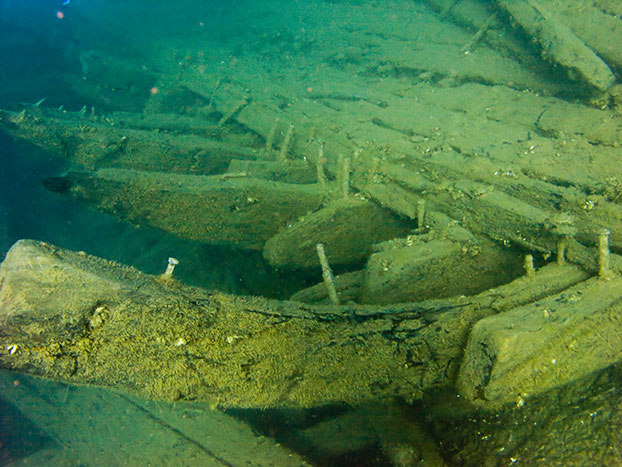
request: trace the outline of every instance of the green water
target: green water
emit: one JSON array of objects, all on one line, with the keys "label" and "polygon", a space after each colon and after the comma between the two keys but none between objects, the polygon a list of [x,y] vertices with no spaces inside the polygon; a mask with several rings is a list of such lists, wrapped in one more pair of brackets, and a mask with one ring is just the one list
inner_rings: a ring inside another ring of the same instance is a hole
[{"label": "green water", "polygon": [[[0,279],[0,466],[231,465],[409,466],[414,465],[622,465],[619,327],[620,301],[614,286],[622,269],[621,148],[622,9],[613,0],[518,2],[475,0],[259,0],[149,2],[108,0],[0,0],[0,259],[19,239],[34,239],[56,247],[115,261],[114,271],[133,266],[125,281],[103,274],[102,298],[80,310],[76,302],[98,295],[88,281],[102,272],[94,259],[78,276],[85,282],[26,282],[65,253],[8,263]],[[160,308],[173,314],[146,324],[128,315],[116,323],[132,323],[113,336],[101,334],[119,308],[159,317]],[[75,258],[48,268],[50,280],[80,264]],[[214,320],[202,316],[221,310],[223,334],[213,337]],[[227,373],[217,381],[200,373],[210,367]],[[325,244],[328,258],[323,270],[316,245]],[[175,257],[174,283],[162,275]],[[63,368],[69,355],[77,363],[72,373]],[[80,335],[59,343],[57,335]]]}]

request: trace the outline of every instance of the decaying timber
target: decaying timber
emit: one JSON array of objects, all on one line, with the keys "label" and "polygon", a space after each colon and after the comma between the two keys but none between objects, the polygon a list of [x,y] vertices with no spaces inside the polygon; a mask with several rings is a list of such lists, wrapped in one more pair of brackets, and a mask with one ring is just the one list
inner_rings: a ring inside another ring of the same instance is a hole
[{"label": "decaying timber", "polygon": [[306,267],[317,267],[318,263],[315,249],[318,242],[326,245],[328,258],[332,264],[348,264],[365,260],[370,254],[375,243],[407,234],[412,228],[412,223],[398,218],[390,211],[360,197],[352,196],[333,201],[321,209],[312,213],[278,233],[267,241],[264,250],[264,257],[272,266],[292,269]]},{"label": "decaying timber", "polygon": [[309,165],[306,161],[285,161],[255,160],[232,159],[228,167],[227,173],[244,173],[251,177],[276,181],[287,183],[302,184],[316,183],[316,175]]},{"label": "decaying timber", "polygon": [[[325,147],[326,169],[335,175],[338,154],[352,155],[352,187],[402,216],[415,218],[417,201],[425,198],[430,207],[453,217],[473,232],[549,255],[556,249],[557,237],[550,232],[553,219],[566,215],[577,231],[573,238],[585,246],[593,245],[596,232],[605,227],[612,231],[611,242],[615,249],[622,245],[622,210],[618,204],[622,173],[609,163],[617,154],[621,128],[619,116],[606,109],[598,110],[516,89],[533,88],[543,77],[534,75],[521,86],[514,71],[503,77],[476,77],[466,71],[433,68],[420,56],[417,67],[429,70],[434,79],[422,75],[415,87],[416,101],[403,93],[387,94],[384,84],[357,74],[355,95],[343,84],[352,78],[335,57],[327,77],[338,84],[330,92],[321,88],[293,95],[287,91],[298,88],[295,73],[284,72],[276,85],[270,69],[250,59],[238,64],[235,77],[218,81],[217,89],[205,88],[206,74],[189,68],[179,77],[163,77],[158,111],[167,111],[165,95],[189,96],[186,102],[196,102],[195,116],[210,102],[210,112],[223,116],[250,94],[250,100],[231,117],[250,129],[300,159],[286,162],[304,166],[303,157],[315,163],[319,147]],[[110,116],[124,124],[93,130],[100,123],[65,120],[32,116],[27,113],[12,116],[11,132],[36,142],[38,134],[47,135],[49,149],[52,134],[73,129],[63,145],[72,158],[89,166],[98,165],[203,173],[207,170],[198,166],[187,156],[166,164],[159,159],[163,147],[155,149],[144,135],[138,136],[132,132],[148,132],[145,128],[166,123],[166,118]],[[236,149],[217,145],[206,160],[253,159],[239,166],[250,167],[260,155],[255,148],[244,158],[235,157]],[[288,167],[273,160],[263,160],[256,176],[272,171],[272,178],[287,177]],[[478,66],[484,74],[507,66],[484,66],[488,56],[471,54],[459,66]],[[112,139],[99,146],[69,145],[73,138],[87,138],[108,133]],[[202,150],[177,136],[160,141],[186,149],[191,156]],[[371,69],[382,66],[379,56],[365,56]],[[198,118],[185,124],[186,131],[201,130]],[[403,73],[404,66],[398,61],[386,73]],[[433,85],[441,77],[455,80],[442,86]],[[210,130],[220,126],[211,119],[202,125]],[[234,163],[230,172],[254,176],[253,171],[236,171]],[[426,18],[439,22],[427,11],[417,11]],[[379,39],[381,50],[391,50],[384,39]],[[214,164],[209,171],[223,170],[223,164]],[[478,54],[489,53],[483,45],[478,47]],[[577,259],[582,265],[591,268],[588,260]],[[292,121],[296,129],[286,139]],[[449,13],[462,9],[460,1]],[[575,125],[576,119],[590,123]],[[258,83],[272,83],[270,89]],[[282,95],[289,95],[286,107]],[[142,152],[150,158],[135,157]],[[508,206],[519,212],[508,213]],[[480,83],[465,83],[469,78]]]},{"label": "decaying timber", "polygon": [[508,11],[518,24],[540,43],[544,53],[570,71],[572,77],[589,84],[599,90],[604,91],[610,87],[616,79],[607,64],[582,41],[575,36],[570,29],[557,20],[546,8],[531,0],[498,0],[499,5]]},{"label": "decaying timber", "polygon": [[51,152],[65,157],[71,161],[90,169],[110,167],[198,174],[224,173],[232,159],[255,160],[259,154],[259,150],[224,141],[224,131],[204,121],[167,115],[148,115],[117,113],[104,117],[88,116],[84,113],[59,111],[37,107],[31,107],[18,112],[0,110],[0,127],[10,135],[25,139]]},{"label": "decaying timber", "polygon": [[281,228],[321,206],[328,193],[313,185],[296,185],[251,178],[243,174],[229,174],[206,176],[177,174],[120,169],[102,169],[94,172],[71,172],[63,176],[46,180],[46,186],[52,191],[68,194],[97,208],[138,225],[145,223],[185,238],[249,249],[262,249],[266,241]]},{"label": "decaying timber", "polygon": [[[301,175],[310,176],[304,167],[308,161],[316,162],[322,147],[329,175],[336,175],[339,155],[351,156],[351,187],[400,216],[415,219],[418,201],[425,200],[429,207],[455,219],[471,232],[548,257],[556,252],[559,241],[568,244],[566,258],[594,272],[597,268],[593,247],[599,230],[609,228],[614,249],[622,246],[622,209],[619,204],[622,172],[609,162],[617,155],[622,126],[618,115],[606,109],[588,109],[579,104],[540,95],[535,84],[545,82],[531,69],[483,65],[506,63],[507,57],[488,49],[484,43],[457,64],[429,63],[421,56],[403,53],[427,73],[420,73],[412,90],[389,93],[376,77],[404,73],[407,65],[393,55],[394,65],[384,65],[379,55],[365,55],[360,43],[350,52],[356,60],[365,58],[371,78],[362,72],[353,78],[338,57],[318,55],[332,65],[324,72],[335,85],[330,91],[319,86],[310,91],[300,89],[295,71],[280,70],[280,80],[274,80],[274,70],[249,58],[237,64],[236,74],[224,80],[205,75],[203,70],[185,69],[183,75],[163,76],[159,93],[152,97],[158,111],[173,111],[178,100],[190,103],[192,115],[210,116],[211,120],[185,118],[175,126],[160,116],[133,117],[124,114],[110,115],[113,123],[66,114],[48,116],[41,110],[3,116],[10,132],[54,149],[53,135],[66,132],[63,145],[68,156],[87,165],[127,165],[134,169],[178,170],[177,163],[165,164],[152,155],[163,151],[150,145],[144,131],[157,141],[193,151],[209,140],[186,141],[178,138],[221,129],[217,122],[236,109],[227,120],[239,122],[266,140],[266,146],[280,146],[279,150],[267,151],[238,147],[239,152],[250,151],[236,167],[237,156],[222,180],[233,190],[220,193],[237,201],[229,205],[238,221],[224,222],[223,216],[210,217],[202,208],[184,209],[197,198],[162,192],[132,198],[113,193],[133,190],[122,186],[94,195],[93,204],[137,224],[148,223],[188,238],[258,249],[273,235],[270,251],[283,250],[304,259],[274,261],[281,267],[300,267],[305,261],[317,267],[313,251],[314,242],[293,235],[297,229],[282,229],[321,206],[316,204],[284,213],[277,223],[268,220],[281,206],[254,195],[245,186],[262,182],[236,182],[233,178],[288,177],[288,164],[302,168]],[[102,147],[79,143],[74,147],[66,141],[98,141],[107,133],[115,138]],[[175,139],[161,140],[156,131],[147,131],[155,125],[177,132]],[[432,22],[435,30],[445,25],[423,7],[416,12]],[[158,199],[156,210],[140,213],[142,200]],[[390,43],[379,34],[375,40],[380,50],[390,53]],[[141,153],[150,154],[153,165],[142,167]],[[188,166],[179,171],[195,171],[195,164],[180,156]],[[276,153],[287,153],[288,161],[275,162]],[[244,237],[256,232],[262,232],[256,243]],[[458,3],[444,13],[456,12],[464,6]],[[161,174],[142,174],[142,178],[164,178]],[[255,230],[251,227],[260,218],[267,221]],[[505,74],[497,77],[489,73],[501,68]],[[226,147],[216,145],[214,152],[226,153]],[[298,247],[306,241],[310,246],[305,253]],[[454,44],[444,44],[446,50],[461,49]],[[562,90],[549,87],[543,93],[558,93]],[[356,94],[345,83],[356,82]],[[299,185],[291,184],[292,193],[299,193]],[[205,86],[206,81],[219,83],[215,88]],[[255,177],[253,166],[264,165]],[[490,275],[503,268],[499,265],[489,270]],[[234,158],[235,146],[224,159]],[[399,30],[414,41],[407,28]],[[55,188],[62,188],[71,182],[56,183]],[[614,270],[619,262],[615,255],[612,260]],[[128,206],[130,198],[140,207]],[[224,201],[210,207],[222,208]]]},{"label": "decaying timber", "polygon": [[582,40],[606,62],[611,69],[619,73],[622,67],[622,50],[615,45],[622,36],[622,22],[619,14],[611,13],[604,4],[608,1],[600,2],[599,0],[589,3],[574,1],[559,2],[554,0],[541,0],[541,4],[551,11],[572,30],[574,34]]},{"label": "decaying timber", "polygon": [[[62,112],[39,108],[0,115],[6,133],[29,140],[84,166],[47,184],[136,225],[148,224],[200,241],[261,250],[276,268],[320,267],[313,248],[321,241],[332,264],[366,262],[365,269],[335,277],[333,300],[346,306],[320,306],[329,300],[323,284],[299,292],[292,297],[311,305],[230,296],[184,287],[167,274],[156,278],[102,260],[31,242],[19,242],[0,269],[0,365],[71,382],[126,388],[152,398],[207,400],[201,407],[309,407],[342,402],[363,407],[302,433],[309,443],[336,454],[346,452],[349,441],[379,442],[390,460],[416,463],[419,429],[402,415],[430,401],[432,393],[447,387],[450,392],[426,414],[449,458],[457,464],[562,464],[620,464],[620,299],[622,256],[607,253],[609,241],[617,254],[622,250],[622,170],[617,162],[622,140],[622,84],[609,86],[620,72],[620,7],[615,2],[431,0],[391,2],[391,9],[331,2],[333,20],[311,35],[298,32],[285,63],[283,43],[259,38],[257,52],[221,61],[231,50],[218,50],[205,61],[174,54],[178,69],[162,63],[163,77],[149,76],[144,85],[156,86],[143,114]],[[395,418],[374,415],[395,397],[409,402]],[[495,413],[483,416],[467,407],[462,418],[453,402],[467,400]],[[295,11],[305,19],[326,17],[313,1]],[[232,50],[256,50],[231,37]],[[433,448],[419,459],[441,463]],[[436,4],[442,15],[434,15],[425,4]],[[348,428],[363,424],[368,428],[358,434]],[[427,297],[435,300],[395,305]],[[328,434],[335,443],[317,442]]]},{"label": "decaying timber", "polygon": [[[510,282],[524,273],[524,260],[513,251],[481,235],[477,236],[468,231],[441,213],[431,212],[426,215],[425,227],[414,233],[402,238],[395,238],[375,245],[373,253],[369,256],[365,269],[337,276],[334,281],[339,298],[344,302],[379,305],[462,295],[471,295]],[[326,292],[320,284],[298,292],[290,298],[307,303],[326,303]]]},{"label": "decaying timber", "polygon": [[[470,28],[474,28],[477,32],[468,44],[474,41],[485,26],[486,43],[499,50],[508,50],[529,67],[534,68],[541,66],[527,51],[530,47],[520,46],[520,36],[537,43],[543,59],[566,70],[572,80],[580,85],[585,84],[596,90],[604,90],[610,87],[614,79],[613,71],[619,71],[622,61],[622,55],[616,45],[622,38],[622,22],[607,4],[577,1],[558,2],[554,0],[526,1],[506,1],[488,2],[481,0],[426,0],[426,3],[439,12],[443,18],[451,18]],[[505,14],[517,28],[514,32],[504,20]]]},{"label": "decaying timber", "polygon": [[476,324],[471,334],[458,381],[458,386],[462,393],[475,400],[481,399],[490,404],[516,401],[519,397],[524,399],[576,379],[581,375],[598,371],[622,359],[622,280],[617,277],[609,280],[594,278],[558,294],[526,306],[483,320]]},{"label": "decaying timber", "polygon": [[484,236],[476,236],[439,213],[430,213],[428,216],[431,229],[427,234],[411,235],[402,239],[394,239],[380,244],[368,260],[358,302],[370,304],[387,304],[407,301],[449,297],[461,295],[474,295],[483,291],[509,282],[523,273],[523,262],[517,254]]},{"label": "decaying timber", "polygon": [[156,399],[206,400],[222,407],[306,407],[339,402],[354,404],[397,397],[412,401],[431,388],[446,386],[455,378],[469,330],[480,319],[555,294],[585,279],[585,273],[574,266],[554,264],[539,271],[534,278],[523,278],[478,296],[385,307],[313,307],[296,303],[230,296],[185,287],[170,279],[147,276],[133,269],[79,253],[72,252],[25,239],[12,248],[0,268],[0,366],[69,382],[121,387]]},{"label": "decaying timber", "polygon": [[[340,300],[344,303],[352,302],[356,303],[360,303],[360,293],[362,284],[365,274],[365,270],[360,270],[354,272],[342,274],[334,278],[334,283],[337,294]],[[309,304],[322,305],[330,304],[330,301],[325,284],[323,282],[295,292],[290,298],[291,300]]]}]

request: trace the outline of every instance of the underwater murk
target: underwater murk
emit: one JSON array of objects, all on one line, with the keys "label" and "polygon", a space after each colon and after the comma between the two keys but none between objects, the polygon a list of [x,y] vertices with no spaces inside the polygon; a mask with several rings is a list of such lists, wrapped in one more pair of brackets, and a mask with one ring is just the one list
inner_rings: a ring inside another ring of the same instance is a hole
[{"label": "underwater murk", "polygon": [[262,0],[149,2],[142,0],[0,0],[0,465],[83,466],[401,466],[622,465],[622,47],[622,4],[617,0]]}]

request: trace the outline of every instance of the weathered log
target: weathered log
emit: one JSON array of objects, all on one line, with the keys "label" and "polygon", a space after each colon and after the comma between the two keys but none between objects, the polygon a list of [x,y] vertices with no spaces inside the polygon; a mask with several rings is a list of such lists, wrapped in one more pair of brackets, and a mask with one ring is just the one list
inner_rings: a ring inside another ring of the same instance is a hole
[{"label": "weathered log", "polygon": [[[453,159],[441,164],[414,158],[421,170],[411,191],[417,192],[419,186],[424,187],[418,194],[426,199],[427,205],[457,220],[471,232],[484,235],[507,244],[514,243],[528,250],[538,251],[547,256],[556,252],[559,239],[564,236],[573,237],[569,244],[567,258],[590,271],[596,271],[596,251],[591,248],[603,228],[611,227],[611,244],[619,249],[622,239],[622,224],[616,220],[622,218],[622,208],[617,204],[606,201],[600,197],[593,197],[597,202],[576,189],[556,186],[539,180],[527,179],[509,172],[490,177],[488,164],[479,167],[466,164],[463,168]],[[391,185],[391,172],[384,169],[385,163],[374,178],[377,183],[370,183],[368,174],[354,180],[354,185],[374,199],[378,194],[373,188],[378,183]],[[622,271],[622,258],[618,255],[613,255],[614,270]],[[390,207],[393,199],[382,196],[378,201]],[[571,229],[569,234],[560,234],[559,227]],[[459,179],[459,175],[469,173],[472,179]],[[485,183],[473,182],[480,179]],[[394,210],[399,212],[400,204]],[[510,191],[517,195],[507,195]],[[407,185],[400,181],[402,187]],[[556,206],[556,211],[550,208]]]},{"label": "weathered log", "polygon": [[535,277],[522,279],[476,297],[385,307],[313,307],[292,302],[230,296],[182,286],[170,278],[149,276],[118,264],[23,239],[10,250],[0,269],[0,366],[67,382],[121,387],[155,399],[206,400],[223,407],[305,407],[340,402],[354,404],[397,397],[411,401],[421,396],[426,389],[447,385],[454,379],[470,327],[479,319],[548,296],[584,279],[586,274],[575,267],[554,265],[540,270]]},{"label": "weathered log", "polygon": [[63,176],[47,179],[45,183],[47,188],[56,192],[68,194],[101,210],[138,225],[145,223],[184,238],[248,249],[262,249],[266,241],[280,229],[304,215],[319,208],[327,194],[315,185],[293,185],[228,174],[208,176],[188,175],[118,169],[102,169],[94,172],[71,172]]},{"label": "weathered log", "polygon": [[[459,190],[451,188],[453,182],[466,176],[497,187],[501,192],[510,191],[521,201],[548,211],[552,205],[575,218],[581,241],[591,242],[590,236],[600,228],[609,228],[612,232],[611,244],[618,248],[622,241],[622,233],[614,220],[622,218],[622,209],[606,198],[615,200],[619,197],[615,171],[606,171],[611,155],[606,151],[615,147],[584,147],[568,150],[565,140],[557,142],[541,137],[531,137],[535,144],[526,147],[525,155],[518,159],[513,154],[516,150],[512,138],[529,138],[528,127],[512,129],[507,137],[490,149],[493,156],[491,161],[478,158],[478,146],[485,143],[473,138],[477,127],[486,123],[486,134],[501,132],[508,125],[477,119],[468,129],[469,136],[450,133],[452,143],[464,156],[445,150],[432,152],[434,157],[420,157],[419,145],[385,142],[397,152],[406,151],[407,161],[398,163],[381,161],[375,174],[360,174],[375,165],[361,157],[353,166],[353,181],[355,186],[382,204],[407,217],[415,218],[415,202],[424,196],[432,201],[438,188],[451,190],[449,196],[458,196]],[[582,107],[556,102],[545,111],[543,99],[536,100],[508,91],[497,90],[494,97],[500,106],[510,105],[510,100],[520,98],[521,106],[534,111],[527,112],[525,123],[540,116],[542,124],[537,128],[562,139],[569,130],[568,119],[550,119],[551,115],[562,113],[580,114]],[[619,130],[619,122],[606,112],[590,109],[590,119],[597,123],[588,134],[588,142],[615,145]],[[263,114],[252,113],[265,110],[271,105],[277,106],[278,102],[269,96],[258,95],[237,117],[258,131],[268,132],[272,124]],[[307,123],[297,127],[312,134],[313,123],[306,119],[306,115],[315,113],[316,103],[298,101],[288,111]],[[389,113],[379,106],[375,111],[386,125],[401,131],[396,125],[407,115],[399,108],[403,103],[396,102],[396,109]],[[348,139],[319,127],[314,134],[326,140],[329,148],[347,151]],[[317,153],[317,141],[294,136],[293,145],[296,151],[307,155],[312,161]],[[388,135],[373,133],[374,125],[356,122],[384,141],[396,134],[383,130]],[[510,117],[504,113],[487,108],[487,115],[504,122]],[[416,112],[426,113],[434,110],[428,105],[417,104]],[[503,240],[511,237],[509,229],[493,236]],[[535,245],[542,251],[551,251],[551,242]],[[471,112],[472,100],[460,103],[466,112]],[[460,220],[463,216],[459,209],[451,209],[451,215]],[[479,228],[468,226],[471,230],[489,233],[485,223]],[[443,175],[429,178],[422,184],[422,170],[428,176],[432,173]],[[450,124],[455,120],[454,113],[442,112]],[[220,90],[224,93],[232,93],[235,86],[229,84]],[[512,169],[501,171],[497,168],[503,164],[511,164]],[[556,170],[563,163],[568,170]],[[368,182],[379,176],[378,184]],[[438,148],[439,142],[432,142],[432,147]],[[465,123],[456,120],[457,127]],[[577,134],[572,140],[584,137]],[[476,217],[483,217],[477,209]],[[450,208],[452,203],[443,203]]]},{"label": "weathered log", "polygon": [[622,119],[616,118],[614,114],[572,103],[564,103],[560,102],[543,111],[537,121],[537,127],[546,134],[559,138],[585,137],[591,144],[617,147],[622,144]]},{"label": "weathered log", "polygon": [[585,3],[581,0],[575,0],[560,2],[553,0],[545,0],[540,2],[550,11],[554,11],[561,21],[569,27],[577,37],[583,41],[601,57],[611,67],[618,71],[622,70],[622,52],[618,45],[622,40],[622,23],[619,14],[606,13],[607,5],[598,5],[598,1]]},{"label": "weathered log", "polygon": [[190,116],[175,114],[175,118],[172,118],[173,112],[169,113],[157,113],[153,112],[147,113],[114,112],[98,117],[90,116],[90,120],[97,121],[121,128],[175,133],[176,134],[190,134],[207,138],[214,138],[219,139],[225,136],[227,132],[223,127],[218,125],[217,122]]},{"label": "weathered log", "polygon": [[[370,255],[365,269],[336,277],[334,282],[342,302],[352,301],[356,303],[381,305],[463,295],[473,295],[511,281],[524,273],[524,259],[514,251],[497,243],[482,235],[474,235],[441,213],[431,212],[426,214],[425,228],[421,228],[404,238],[397,238],[375,245],[375,252]],[[329,303],[322,283],[295,293],[291,299],[308,303]]]},{"label": "weathered log", "polygon": [[228,166],[227,173],[245,173],[250,177],[269,180],[286,183],[301,184],[308,184],[317,182],[315,171],[307,161],[284,161],[256,160],[249,160],[233,159]]},{"label": "weathered log", "polygon": [[[403,187],[398,184],[371,183],[365,185],[365,189],[363,192],[380,205],[410,219],[417,219],[417,206],[424,198]],[[360,185],[356,185],[358,189],[361,189]]]},{"label": "weathered log", "polygon": [[[470,230],[504,242],[514,242],[530,250],[541,251],[545,256],[556,250],[557,236],[548,231],[551,219],[569,215],[577,230],[577,238],[587,245],[593,244],[596,232],[605,227],[612,231],[611,242],[617,249],[622,243],[622,231],[615,219],[622,217],[621,207],[591,193],[616,193],[616,174],[612,173],[609,161],[616,148],[599,146],[595,150],[587,142],[579,144],[534,135],[534,123],[547,108],[544,100],[498,88],[493,94],[499,106],[516,106],[512,99],[524,100],[525,116],[519,125],[510,123],[510,114],[495,112],[491,119],[481,118],[472,108],[474,101],[458,99],[454,105],[475,117],[466,119],[451,111],[433,105],[438,96],[424,94],[420,102],[413,104],[393,99],[387,108],[374,108],[374,115],[381,116],[372,123],[344,120],[339,134],[318,125],[314,136],[326,142],[327,152],[352,152],[352,140],[361,141],[363,137],[377,139],[378,143],[390,149],[385,161],[359,156],[353,166],[352,185],[382,205],[410,218],[415,216],[414,202],[425,197],[430,206],[462,222]],[[269,126],[261,116],[278,106],[272,96],[259,93],[237,118],[262,135]],[[416,129],[426,136],[421,143],[414,143],[405,136],[412,129],[405,122],[420,114],[437,116],[441,116],[427,125],[449,126],[449,135],[437,136],[438,130]],[[307,116],[317,113],[313,101],[297,100],[287,109],[287,118],[311,126]],[[596,257],[585,246],[575,242],[568,257],[593,270]],[[296,151],[314,161],[317,151],[312,141],[295,138],[293,142]],[[240,92],[234,83],[221,88],[222,94],[215,100],[217,107],[222,99],[234,99]],[[594,118],[605,121],[611,113],[594,110]],[[561,133],[568,124],[562,120],[552,124]],[[485,107],[480,112],[490,116],[493,108]],[[481,157],[482,145],[486,145],[488,157]],[[551,107],[570,105],[555,100]],[[609,133],[615,130],[617,123],[607,125]],[[491,144],[489,134],[501,135]],[[335,119],[331,113],[318,121]],[[335,171],[335,159],[327,168]],[[583,136],[576,135],[573,140],[582,141]],[[558,168],[562,165],[568,168],[563,171]],[[533,143],[516,143],[525,140]]]},{"label": "weathered log", "polygon": [[[109,167],[200,174],[211,174],[224,172],[232,159],[257,159],[260,153],[256,149],[238,146],[192,134],[175,134],[161,132],[154,126],[149,129],[140,129],[130,128],[134,121],[142,121],[137,114],[132,118],[127,116],[104,119],[91,119],[80,113],[62,112],[39,108],[17,113],[0,110],[0,126],[2,130],[15,137],[27,140],[48,151],[62,156],[89,169]],[[164,118],[160,117],[145,118],[141,127],[154,125]],[[127,128],[119,124],[126,121]],[[169,120],[178,118],[168,115]]]},{"label": "weathered log", "polygon": [[[277,116],[281,117],[282,127],[291,121],[295,122],[296,130],[291,142],[293,153],[315,160],[320,137],[326,144],[327,169],[334,172],[336,155],[357,152],[359,159],[353,158],[353,186],[406,217],[415,217],[414,202],[419,198],[426,198],[457,220],[465,218],[471,231],[488,234],[496,213],[507,219],[503,228],[493,229],[492,237],[503,241],[516,239],[523,247],[536,249],[548,254],[555,249],[556,240],[547,234],[542,241],[538,234],[545,226],[529,223],[515,227],[500,205],[492,203],[470,203],[471,196],[461,188],[462,180],[475,180],[484,184],[484,191],[494,188],[488,198],[504,196],[541,210],[546,218],[567,211],[575,218],[579,239],[589,245],[594,232],[603,227],[612,230],[611,243],[617,248],[622,242],[622,232],[615,220],[622,218],[620,206],[608,201],[616,199],[618,171],[609,164],[617,149],[613,147],[589,147],[592,141],[602,141],[594,130],[595,138],[573,137],[567,142],[558,131],[553,139],[539,135],[538,119],[544,110],[560,105],[559,99],[542,98],[534,93],[519,93],[506,87],[471,84],[452,88],[444,88],[421,83],[411,92],[402,87],[400,92],[386,96],[386,86],[374,79],[363,79],[364,73],[357,76],[360,94],[339,83],[345,82],[352,77],[336,67],[325,71],[327,80],[337,83],[337,90],[291,93],[298,76],[283,72],[281,92],[275,92],[273,75],[258,63],[246,60],[237,64],[239,71],[234,78],[222,83],[213,99],[214,106],[224,113],[250,92],[252,100],[234,118],[267,138]],[[211,90],[206,93],[205,76],[189,71],[178,85],[192,90],[198,96],[205,92],[204,101],[211,100]],[[371,157],[384,158],[403,176],[386,175],[381,167],[379,183],[370,183],[369,171]],[[422,191],[403,181],[422,171],[429,183]],[[558,122],[550,132],[564,129],[563,122]],[[525,240],[520,234],[522,230],[529,231],[531,239]],[[606,118],[615,117],[603,111],[599,116],[601,122]]]},{"label": "weathered log", "polygon": [[597,89],[603,91],[610,87],[616,79],[607,64],[599,57],[565,25],[543,7],[532,0],[497,0],[498,5],[509,13],[512,17],[525,31],[529,35],[535,39],[543,50],[543,54],[567,70],[571,78],[584,82]]}]

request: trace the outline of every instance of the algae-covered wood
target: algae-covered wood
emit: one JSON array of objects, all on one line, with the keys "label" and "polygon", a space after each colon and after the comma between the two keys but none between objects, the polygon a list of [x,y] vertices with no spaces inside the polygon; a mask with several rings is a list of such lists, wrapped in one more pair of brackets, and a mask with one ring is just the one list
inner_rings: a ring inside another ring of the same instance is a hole
[{"label": "algae-covered wood", "polygon": [[360,302],[367,303],[384,304],[465,295],[474,295],[488,289],[511,281],[523,272],[523,262],[516,254],[486,239],[459,242],[443,235],[433,236],[413,236],[384,243],[381,250],[371,255],[367,264],[365,279],[362,284]]},{"label": "algae-covered wood", "polygon": [[620,361],[622,357],[622,280],[618,277],[608,280],[594,278],[560,293],[526,306],[481,321],[475,325],[470,337],[458,382],[459,389],[473,400],[481,399],[483,403],[496,404],[529,397],[575,380],[587,373],[595,372]]},{"label": "algae-covered wood", "polygon": [[75,198],[137,225],[147,224],[185,238],[249,249],[261,249],[267,240],[281,228],[320,207],[327,194],[315,185],[295,185],[250,178],[242,174],[203,176],[141,171],[122,169],[101,169],[94,172],[74,172],[46,180],[46,186],[53,191],[69,194]]},{"label": "algae-covered wood", "polygon": [[[183,120],[173,115],[113,114],[109,117],[88,116],[84,113],[60,111],[31,107],[20,112],[0,111],[0,128],[15,137],[25,139],[48,151],[64,157],[89,169],[111,167],[144,170],[166,171],[181,173],[208,174],[224,172],[232,159],[254,160],[261,154],[258,150],[222,140],[226,132],[221,128],[209,125],[209,121]],[[251,136],[246,138],[256,143]]]},{"label": "algae-covered wood", "polygon": [[[342,401],[354,403],[364,400],[401,395],[410,398],[417,379],[404,364],[409,357],[406,348],[420,327],[430,324],[416,309],[397,312],[402,324],[394,327],[395,315],[367,315],[345,308],[315,309],[295,303],[212,294],[141,274],[134,270],[93,258],[29,241],[22,241],[13,248],[2,265],[0,298],[2,321],[2,366],[73,382],[123,387],[155,399],[205,400],[222,407],[247,407],[310,406]],[[406,347],[397,346],[400,340]]]},{"label": "algae-covered wood", "polygon": [[605,62],[579,38],[549,10],[538,2],[530,0],[498,0],[497,3],[508,12],[517,23],[532,37],[537,40],[545,54],[568,70],[571,77],[584,82],[602,91],[610,87],[615,80],[615,76]]},{"label": "algae-covered wood", "polygon": [[154,277],[111,262],[24,239],[11,249],[0,268],[0,366],[69,382],[121,387],[151,398],[175,400],[204,400],[223,407],[307,407],[339,402],[352,404],[398,397],[411,401],[421,397],[425,390],[448,385],[455,377],[469,330],[481,318],[525,304],[563,290],[585,278],[583,271],[570,266],[554,266],[541,269],[534,278],[524,278],[476,297],[398,305],[390,307],[314,306],[256,298],[231,296],[182,286],[168,276]]},{"label": "algae-covered wood", "polygon": [[333,201],[321,209],[308,215],[279,232],[267,241],[264,250],[264,257],[272,266],[288,268],[315,267],[319,264],[315,245],[320,243],[326,245],[327,257],[332,264],[347,264],[364,260],[370,254],[374,243],[404,235],[412,229],[412,223],[396,217],[392,212],[358,196],[352,196]]}]

